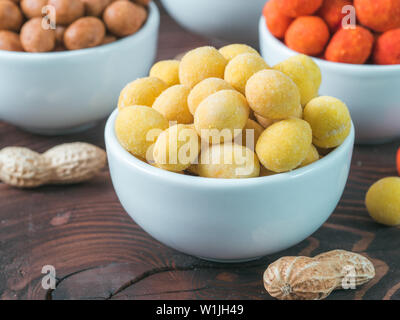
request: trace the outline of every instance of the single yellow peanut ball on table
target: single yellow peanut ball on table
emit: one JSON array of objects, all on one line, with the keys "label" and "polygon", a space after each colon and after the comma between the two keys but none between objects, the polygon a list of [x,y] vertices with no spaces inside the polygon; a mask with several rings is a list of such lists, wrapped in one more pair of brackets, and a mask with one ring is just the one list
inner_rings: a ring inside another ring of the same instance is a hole
[{"label": "single yellow peanut ball on table", "polygon": [[299,90],[295,83],[287,76],[280,71],[272,70],[262,70],[253,75],[248,81],[246,87],[246,96],[250,106],[258,115],[273,120],[285,119],[294,115],[298,109],[300,104],[300,95]]},{"label": "single yellow peanut ball on table", "polygon": [[298,167],[303,162],[307,155],[312,141],[312,131],[310,126],[306,121],[292,117],[291,119],[283,120],[272,125],[265,130],[258,140],[256,147],[256,152],[261,162],[264,166],[267,169],[278,173],[290,171]]},{"label": "single yellow peanut ball on table", "polygon": [[168,88],[168,85],[163,81],[158,78],[152,77],[147,77],[138,79],[126,85],[124,89],[121,91],[118,103],[118,109],[120,110],[127,106],[135,105],[152,106],[155,100],[162,92]]},{"label": "single yellow peanut ball on table", "polygon": [[236,136],[242,133],[242,131],[246,124],[249,117],[249,109],[248,104],[244,96],[238,92],[233,90],[222,90],[211,95],[201,102],[195,113],[194,119],[194,123],[196,130],[202,139],[213,144],[232,141]]},{"label": "single yellow peanut ball on table", "polygon": [[225,80],[230,84],[237,90],[243,94],[245,94],[246,83],[253,75],[259,71],[270,68],[265,61],[259,54],[249,53],[244,53],[237,56],[230,61],[226,67],[224,77]]},{"label": "single yellow peanut ball on table", "polygon": [[180,61],[176,60],[163,60],[165,61],[160,61],[153,65],[153,66],[150,71],[150,77],[154,77],[158,78],[162,80],[169,86],[171,86],[179,84],[179,69]]},{"label": "single yellow peanut ball on table", "polygon": [[234,90],[234,88],[228,83],[225,80],[217,78],[209,78],[202,81],[195,86],[191,91],[188,97],[188,104],[190,112],[194,115],[197,108],[200,103],[206,98],[212,94],[222,90]]},{"label": "single yellow peanut ball on table", "polygon": [[301,105],[304,106],[312,99],[318,96],[319,88],[321,84],[321,72],[319,68],[315,62],[309,57],[304,55],[296,55],[274,66],[274,69],[282,72],[291,78],[299,88],[301,99]]},{"label": "single yellow peanut ball on table", "polygon": [[366,200],[365,200],[367,209],[371,217],[377,222],[389,226],[395,226],[400,225],[400,177],[389,177],[380,180],[371,186],[366,196]]},{"label": "single yellow peanut ball on table", "polygon": [[193,115],[190,113],[187,102],[190,91],[189,87],[182,85],[176,85],[167,89],[158,96],[153,104],[153,108],[162,114],[167,120],[171,121],[175,121],[180,124],[189,124],[193,123]]},{"label": "single yellow peanut ball on table", "polygon": [[304,167],[317,161],[320,159],[320,156],[317,149],[316,149],[314,145],[311,145],[308,152],[306,157],[301,164],[299,168]]},{"label": "single yellow peanut ball on table", "polygon": [[306,106],[304,110],[304,118],[311,126],[313,133],[313,144],[322,148],[333,148],[342,144],[349,134],[351,129],[351,118],[347,107],[341,100],[331,97],[323,96],[312,99]]},{"label": "single yellow peanut ball on table", "polygon": [[151,107],[143,106],[139,106],[129,106],[124,108],[118,113],[115,124],[115,133],[121,145],[129,152],[134,155],[143,159],[147,159],[147,151],[154,143],[161,132],[167,129],[169,125],[167,120],[158,112]]},{"label": "single yellow peanut ball on table", "polygon": [[192,88],[197,84],[203,80],[211,77],[222,78],[224,77],[224,73],[227,62],[225,58],[219,53],[219,51],[212,47],[201,47],[190,51],[182,58],[179,69],[179,75],[180,83],[188,86]]},{"label": "single yellow peanut ball on table", "polygon": [[228,143],[226,144],[219,144],[210,146],[201,152],[199,163],[197,166],[197,173],[202,177],[212,178],[235,179],[258,177],[260,173],[260,164],[256,154],[251,150],[243,146],[236,144]]},{"label": "single yellow peanut ball on table", "polygon": [[[251,119],[248,119],[248,120],[242,134],[242,145],[252,150],[254,150],[259,138],[265,129],[259,124],[255,121]],[[237,138],[239,137],[235,137],[235,143]]]},{"label": "single yellow peanut ball on table", "polygon": [[228,62],[237,56],[244,53],[248,53],[259,54],[256,50],[249,46],[244,44],[232,44],[223,47],[219,49],[219,51],[224,57]]},{"label": "single yellow peanut ball on table", "polygon": [[187,125],[179,124],[171,127],[161,133],[157,139],[153,152],[153,158],[157,167],[168,171],[179,172],[185,170],[190,167],[197,158],[200,151],[200,140],[193,126],[194,125]]}]

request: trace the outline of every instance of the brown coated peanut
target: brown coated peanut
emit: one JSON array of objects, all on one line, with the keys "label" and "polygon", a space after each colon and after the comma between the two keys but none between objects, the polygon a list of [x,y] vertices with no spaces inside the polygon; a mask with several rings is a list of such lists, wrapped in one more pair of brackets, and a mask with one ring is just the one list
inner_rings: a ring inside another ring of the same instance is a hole
[{"label": "brown coated peanut", "polygon": [[43,7],[47,5],[48,0],[22,0],[20,4],[22,11],[27,18],[40,17],[42,17],[42,11]]},{"label": "brown coated peanut", "polygon": [[0,30],[0,50],[15,51],[24,51],[24,50],[21,44],[20,39],[18,34],[14,32],[5,30]]},{"label": "brown coated peanut", "polygon": [[56,42],[58,44],[63,44],[64,39],[64,35],[66,28],[65,26],[57,25],[55,30]]},{"label": "brown coated peanut", "polygon": [[70,24],[84,15],[85,11],[84,3],[79,0],[49,0],[47,5],[53,6],[56,11],[56,24],[66,25]]},{"label": "brown coated peanut", "polygon": [[7,0],[2,0],[4,1],[0,1],[0,30],[20,31],[19,30],[23,22],[23,17],[21,12],[19,8],[14,2]]},{"label": "brown coated peanut", "polygon": [[56,41],[55,36],[55,31],[51,29],[46,30],[42,26],[42,18],[37,17],[32,19],[25,23],[21,29],[20,36],[21,43],[25,51],[30,52],[48,52],[53,50],[55,46]]},{"label": "brown coated peanut", "polygon": [[147,16],[147,12],[144,8],[140,6],[128,1],[118,0],[109,5],[104,12],[103,19],[108,29],[114,34],[120,37],[127,36],[132,34],[139,30],[145,21]]},{"label": "brown coated peanut", "polygon": [[103,42],[105,35],[106,30],[103,22],[99,19],[95,17],[84,17],[79,19],[70,25],[66,30],[64,34],[64,44],[68,50],[75,50],[94,47],[99,45]]},{"label": "brown coated peanut", "polygon": [[113,1],[111,0],[80,0],[84,3],[86,15],[91,16],[100,17],[104,11],[107,6]]}]

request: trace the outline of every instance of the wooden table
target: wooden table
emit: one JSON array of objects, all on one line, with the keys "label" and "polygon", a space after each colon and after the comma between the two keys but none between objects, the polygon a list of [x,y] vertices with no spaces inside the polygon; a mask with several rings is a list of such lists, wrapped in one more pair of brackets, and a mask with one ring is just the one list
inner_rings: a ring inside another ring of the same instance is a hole
[{"label": "wooden table", "polygon": [[[263,289],[262,274],[268,264],[284,255],[313,255],[329,250],[339,248],[362,253],[370,257],[375,265],[377,274],[374,280],[356,291],[340,291],[331,295],[328,299],[400,299],[400,229],[380,226],[371,220],[364,207],[364,197],[368,187],[379,178],[396,174],[395,167],[395,152],[400,142],[380,146],[356,147],[349,180],[341,202],[327,223],[308,239],[288,250],[251,263],[227,265],[206,262],[180,253],[166,247],[150,237],[126,214],[115,195],[107,168],[92,181],[81,185],[44,187],[32,190],[17,190],[0,183],[0,298],[5,299],[272,299]],[[41,152],[60,143],[78,141],[84,141],[104,147],[103,134],[104,122],[89,131],[71,136],[45,137],[29,134],[0,121],[0,148],[13,145],[28,147]],[[159,59],[170,58],[191,48],[207,44],[207,40],[186,32],[175,24],[169,17],[163,13],[159,46]],[[56,268],[57,286],[55,290],[44,290],[41,285],[43,275],[41,271],[44,265],[52,265]]]}]

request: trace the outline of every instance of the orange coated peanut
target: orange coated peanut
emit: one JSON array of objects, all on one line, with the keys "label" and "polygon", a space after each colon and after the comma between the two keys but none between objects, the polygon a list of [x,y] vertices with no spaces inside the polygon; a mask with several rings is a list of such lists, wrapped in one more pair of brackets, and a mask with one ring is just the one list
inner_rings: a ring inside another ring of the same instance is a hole
[{"label": "orange coated peanut", "polygon": [[400,64],[400,27],[386,32],[379,36],[376,42],[374,52],[374,62],[381,65]]},{"label": "orange coated peanut", "polygon": [[281,12],[285,15],[291,17],[296,17],[310,15],[317,11],[321,5],[322,4],[322,0],[278,0],[278,6]]},{"label": "orange coated peanut", "polygon": [[317,56],[323,52],[325,47],[329,40],[330,35],[328,26],[320,17],[312,16],[304,16],[296,19],[289,27],[286,33],[285,38],[285,42],[288,47],[296,51],[304,54],[313,56]]},{"label": "orange coated peanut", "polygon": [[362,64],[366,62],[371,54],[373,46],[374,40],[373,36],[370,31],[357,25],[355,29],[341,29],[335,33],[327,47],[325,54],[325,58],[329,61],[356,64]]},{"label": "orange coated peanut", "polygon": [[274,36],[278,38],[283,39],[286,32],[290,24],[292,23],[293,19],[283,14],[279,9],[278,4],[278,0],[269,0],[266,4],[263,10],[263,14],[266,20],[266,23],[269,30]]},{"label": "orange coated peanut", "polygon": [[400,0],[354,0],[354,5],[356,9],[357,14],[357,18],[360,22],[362,24],[374,30],[380,32],[384,32],[396,28],[400,28]]}]

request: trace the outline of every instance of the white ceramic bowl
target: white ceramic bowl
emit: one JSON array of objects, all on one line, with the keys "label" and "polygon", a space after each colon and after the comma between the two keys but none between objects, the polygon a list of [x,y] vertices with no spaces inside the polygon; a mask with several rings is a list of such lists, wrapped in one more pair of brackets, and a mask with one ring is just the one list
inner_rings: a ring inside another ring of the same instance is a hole
[{"label": "white ceramic bowl", "polygon": [[206,37],[234,42],[247,43],[252,45],[256,45],[258,41],[257,21],[266,0],[252,0],[248,1],[238,0],[160,0],[170,15],[181,25],[188,30]]},{"label": "white ceramic bowl", "polygon": [[158,9],[155,4],[150,4],[150,12],[147,22],[136,34],[107,45],[84,50],[37,54],[0,51],[0,119],[11,123],[32,132],[44,134],[56,134],[73,132],[89,126],[109,115],[116,105],[121,88],[129,82],[147,74],[155,58],[157,48],[158,32],[160,18]]},{"label": "white ceramic bowl", "polygon": [[149,165],[136,158],[122,148],[117,139],[114,130],[114,124],[117,110],[108,119],[105,131],[105,139],[111,176],[114,187],[121,203],[129,215],[147,232],[161,242],[179,251],[205,259],[224,262],[234,262],[250,260],[286,249],[304,240],[319,228],[328,218],[334,210],[343,192],[349,172],[354,141],[354,129],[342,145],[318,162],[292,172],[266,177],[237,180],[213,179],[196,177],[167,172]]},{"label": "white ceramic bowl", "polygon": [[[355,125],[357,143],[380,143],[400,137],[400,65],[388,66],[366,65],[359,65],[335,63],[315,58],[315,61],[321,69],[323,81],[320,90],[320,94],[337,97],[346,103],[349,108]],[[259,20],[260,38],[260,47],[263,56],[269,65],[274,65],[298,53],[290,49],[271,34],[266,26],[264,18]]]}]

